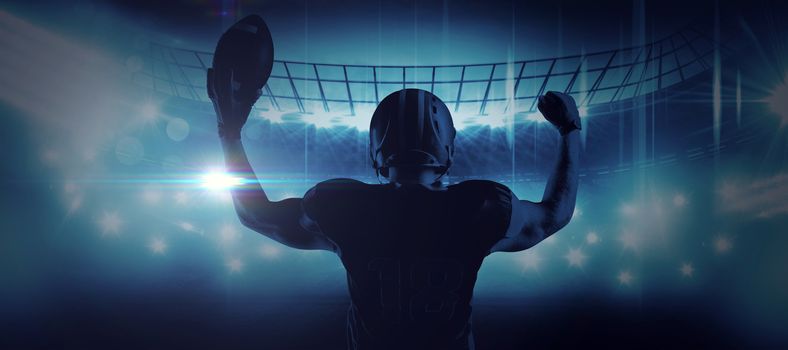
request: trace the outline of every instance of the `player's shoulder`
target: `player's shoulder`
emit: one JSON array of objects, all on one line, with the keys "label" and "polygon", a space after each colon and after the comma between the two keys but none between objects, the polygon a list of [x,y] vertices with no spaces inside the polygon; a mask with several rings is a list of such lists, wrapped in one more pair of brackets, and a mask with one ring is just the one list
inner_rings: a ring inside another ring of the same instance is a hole
[{"label": "player's shoulder", "polygon": [[335,179],[326,180],[319,183],[307,191],[306,195],[304,197],[308,200],[320,197],[328,197],[338,195],[348,194],[370,186],[363,182],[354,179],[346,178],[333,178]]},{"label": "player's shoulder", "polygon": [[363,188],[371,186],[365,183],[354,179],[346,178],[336,178],[323,181],[314,186],[315,189],[319,191],[327,191],[346,190]]},{"label": "player's shoulder", "polygon": [[476,194],[486,198],[503,196],[504,197],[511,197],[511,190],[506,186],[497,182],[489,180],[468,180],[456,184],[450,185],[449,189],[453,191]]},{"label": "player's shoulder", "polygon": [[507,229],[511,218],[513,194],[508,187],[498,182],[486,180],[468,180],[452,186],[455,207],[463,217],[461,220],[470,220],[470,226],[478,229],[483,241],[480,245],[485,250],[500,239]]},{"label": "player's shoulder", "polygon": [[349,212],[353,211],[358,207],[359,203],[363,203],[369,195],[368,187],[373,186],[357,180],[346,178],[335,178],[318,183],[307,191],[302,202],[303,209],[310,218],[317,219],[328,217],[337,217],[338,213]]}]

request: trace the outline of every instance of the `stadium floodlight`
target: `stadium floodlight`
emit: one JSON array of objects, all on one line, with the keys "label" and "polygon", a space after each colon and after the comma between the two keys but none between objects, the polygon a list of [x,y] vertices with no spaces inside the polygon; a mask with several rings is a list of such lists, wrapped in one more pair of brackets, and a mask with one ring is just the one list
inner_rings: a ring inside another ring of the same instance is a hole
[{"label": "stadium floodlight", "polygon": [[140,110],[141,116],[143,120],[148,122],[153,121],[158,117],[159,111],[157,106],[151,102],[146,102],[141,106]]},{"label": "stadium floodlight", "polygon": [[788,124],[788,75],[786,75],[782,82],[777,85],[772,91],[770,96],[768,96],[765,100],[768,104],[772,112],[780,116],[782,119],[781,125]]},{"label": "stadium floodlight", "polygon": [[166,252],[167,246],[166,242],[162,238],[158,237],[155,237],[150,240],[149,246],[148,246],[152,253],[157,254],[163,254]]}]

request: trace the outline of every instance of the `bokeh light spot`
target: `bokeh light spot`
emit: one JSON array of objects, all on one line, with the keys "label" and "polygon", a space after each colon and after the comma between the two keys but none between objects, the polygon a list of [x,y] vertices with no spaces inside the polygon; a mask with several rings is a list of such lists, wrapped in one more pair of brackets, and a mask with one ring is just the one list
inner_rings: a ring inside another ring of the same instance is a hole
[{"label": "bokeh light spot", "polygon": [[178,142],[184,140],[189,135],[190,131],[190,127],[188,123],[184,119],[178,118],[174,118],[169,121],[166,128],[166,132],[169,138],[174,141]]}]

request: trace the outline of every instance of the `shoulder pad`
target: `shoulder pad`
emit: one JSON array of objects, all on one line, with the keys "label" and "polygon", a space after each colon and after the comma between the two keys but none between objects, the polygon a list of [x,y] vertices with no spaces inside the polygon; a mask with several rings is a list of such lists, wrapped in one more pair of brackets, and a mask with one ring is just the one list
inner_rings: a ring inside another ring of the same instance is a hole
[{"label": "shoulder pad", "polygon": [[488,180],[468,180],[449,186],[459,189],[465,189],[474,191],[482,191],[486,190],[490,191],[501,190],[509,192],[509,188],[506,186],[497,182]]},{"label": "shoulder pad", "polygon": [[308,216],[314,220],[319,220],[327,215],[331,215],[337,211],[342,211],[347,205],[347,199],[353,197],[350,193],[358,193],[357,190],[363,188],[368,185],[360,181],[346,178],[338,178],[324,181],[317,184],[306,192],[302,205],[305,212]]},{"label": "shoulder pad", "polygon": [[356,188],[361,187],[367,185],[360,181],[354,179],[346,178],[335,178],[318,183],[315,187],[319,190],[326,190],[345,189]]}]

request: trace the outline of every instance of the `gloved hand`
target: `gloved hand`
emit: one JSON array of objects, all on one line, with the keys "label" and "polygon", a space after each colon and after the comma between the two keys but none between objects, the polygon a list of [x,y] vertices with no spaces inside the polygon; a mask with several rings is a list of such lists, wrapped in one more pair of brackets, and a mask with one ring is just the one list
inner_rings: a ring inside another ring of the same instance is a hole
[{"label": "gloved hand", "polygon": [[554,91],[549,91],[544,95],[539,97],[537,107],[546,119],[558,129],[561,135],[565,135],[574,129],[581,130],[581,124],[578,109],[574,100],[570,95]]},{"label": "gloved hand", "polygon": [[212,102],[216,113],[219,132],[220,137],[228,139],[240,139],[240,133],[241,129],[248,119],[249,114],[253,105],[261,95],[261,89],[244,89],[240,83],[234,79],[234,72],[230,69],[222,69],[218,70],[210,68],[207,73],[207,89],[208,95]]}]

